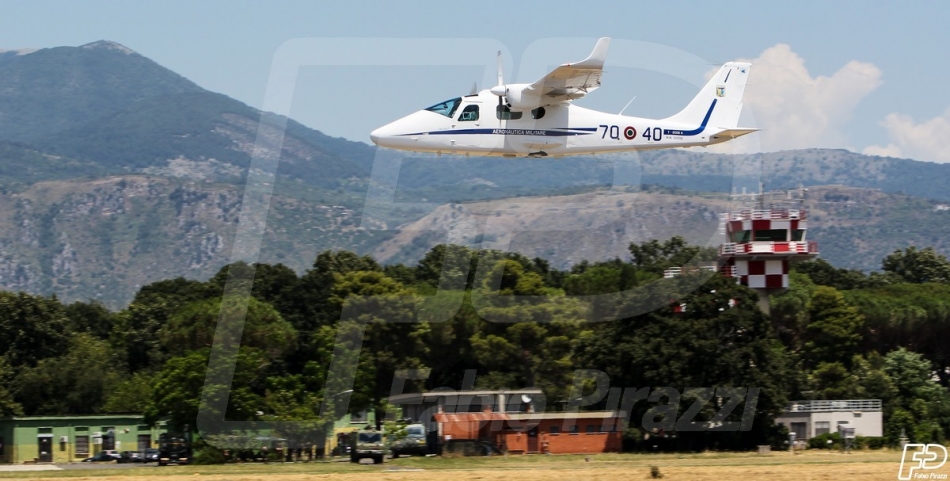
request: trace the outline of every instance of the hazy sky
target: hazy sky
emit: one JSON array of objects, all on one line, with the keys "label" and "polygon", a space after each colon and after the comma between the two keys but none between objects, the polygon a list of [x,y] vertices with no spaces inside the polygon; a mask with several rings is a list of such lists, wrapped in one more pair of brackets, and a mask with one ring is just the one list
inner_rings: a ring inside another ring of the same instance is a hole
[{"label": "hazy sky", "polygon": [[[827,147],[950,163],[950,39],[948,2],[800,2],[776,4],[761,2],[428,2],[284,2],[184,1],[139,2],[97,1],[0,1],[0,49],[37,48],[82,44],[102,39],[117,41],[207,88],[261,108],[274,55],[282,45],[298,43],[333,50],[313,53],[323,63],[341,63],[300,69],[290,116],[328,134],[366,142],[371,129],[444,99],[467,93],[475,80],[485,89],[494,77],[495,49],[506,52],[506,78],[531,82],[552,64],[580,60],[590,51],[597,37],[613,37],[602,87],[578,104],[616,113],[636,95],[626,114],[648,117],[667,117],[686,105],[713,66],[735,58],[753,61],[743,120],[763,129],[754,143],[763,150]],[[417,65],[457,39],[477,39],[464,48],[452,47],[456,65]],[[414,48],[390,41],[394,51],[387,53],[380,38],[426,38]],[[298,39],[320,38],[312,44]],[[367,65],[352,65],[355,58]]]}]

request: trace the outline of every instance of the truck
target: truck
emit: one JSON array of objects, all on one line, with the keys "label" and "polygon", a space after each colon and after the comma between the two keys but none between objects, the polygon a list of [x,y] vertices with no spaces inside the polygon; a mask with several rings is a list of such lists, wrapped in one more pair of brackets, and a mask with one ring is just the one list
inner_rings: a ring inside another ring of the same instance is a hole
[{"label": "truck", "polygon": [[164,466],[170,463],[183,464],[188,464],[192,459],[192,448],[190,438],[186,433],[185,435],[169,433],[162,433],[159,438],[158,466]]},{"label": "truck", "polygon": [[425,455],[429,453],[426,428],[424,424],[411,424],[405,427],[406,432],[405,436],[393,442],[391,446],[391,450],[393,458],[397,458],[401,455]]},{"label": "truck", "polygon": [[385,446],[383,433],[374,429],[368,429],[359,431],[353,438],[353,445],[350,454],[350,460],[354,463],[359,463],[362,458],[369,458],[373,459],[374,464],[379,464],[384,462]]}]

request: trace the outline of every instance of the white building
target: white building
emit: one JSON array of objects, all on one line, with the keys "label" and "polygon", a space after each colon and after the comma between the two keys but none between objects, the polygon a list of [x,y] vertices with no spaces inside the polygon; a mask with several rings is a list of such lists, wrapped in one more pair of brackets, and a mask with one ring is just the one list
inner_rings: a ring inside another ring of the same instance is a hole
[{"label": "white building", "polygon": [[785,425],[791,433],[796,433],[796,440],[805,440],[822,434],[838,432],[839,425],[843,427],[855,428],[855,436],[876,437],[883,436],[883,425],[882,404],[881,400],[816,400],[792,401],[782,414],[775,419],[775,423]]}]

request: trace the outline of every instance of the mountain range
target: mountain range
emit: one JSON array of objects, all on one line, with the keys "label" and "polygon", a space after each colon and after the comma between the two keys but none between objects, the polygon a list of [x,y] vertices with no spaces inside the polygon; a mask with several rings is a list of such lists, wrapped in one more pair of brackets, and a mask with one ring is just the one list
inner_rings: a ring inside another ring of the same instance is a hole
[{"label": "mountain range", "polygon": [[[944,232],[950,165],[866,156],[846,151],[816,149],[734,156],[690,150],[656,151],[616,158],[498,159],[402,155],[322,133],[207,90],[116,42],[100,41],[81,46],[0,53],[0,287],[76,299],[97,298],[111,306],[124,306],[141,284],[170,277],[207,278],[227,262],[251,157],[257,136],[272,136],[287,121],[261,261],[284,263],[301,272],[322,249],[349,249],[394,262],[415,262],[432,243],[447,240],[501,246],[505,225],[514,230],[541,232],[552,223],[565,232],[586,232],[561,238],[523,234],[505,246],[549,259],[557,266],[624,255],[628,243],[683,233],[702,242],[726,202],[725,193],[741,189],[811,187],[812,238],[821,242],[824,257],[835,265],[869,270],[878,268],[881,256],[912,243],[950,252]],[[456,238],[442,235],[454,216],[485,224],[485,211],[496,219],[488,224],[503,230]],[[381,187],[392,192],[393,205],[364,214],[367,190]],[[371,178],[375,162],[384,167],[401,166],[396,181]]]}]

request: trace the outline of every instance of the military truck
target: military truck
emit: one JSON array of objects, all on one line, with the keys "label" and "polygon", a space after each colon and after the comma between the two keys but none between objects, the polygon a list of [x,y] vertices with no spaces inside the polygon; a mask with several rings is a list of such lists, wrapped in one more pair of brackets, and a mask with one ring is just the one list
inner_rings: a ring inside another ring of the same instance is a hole
[{"label": "military truck", "polygon": [[185,435],[168,433],[161,433],[159,441],[158,466],[164,466],[170,463],[183,464],[188,464],[192,459],[192,448],[189,434],[186,431]]},{"label": "military truck", "polygon": [[397,458],[401,455],[425,455],[429,453],[426,428],[423,424],[411,424],[406,427],[406,436],[393,442],[391,448],[393,458]]},{"label": "military truck", "polygon": [[373,459],[374,464],[384,463],[385,446],[383,433],[374,429],[366,429],[358,432],[353,438],[353,446],[350,453],[351,462],[358,463],[364,458],[369,458]]}]

